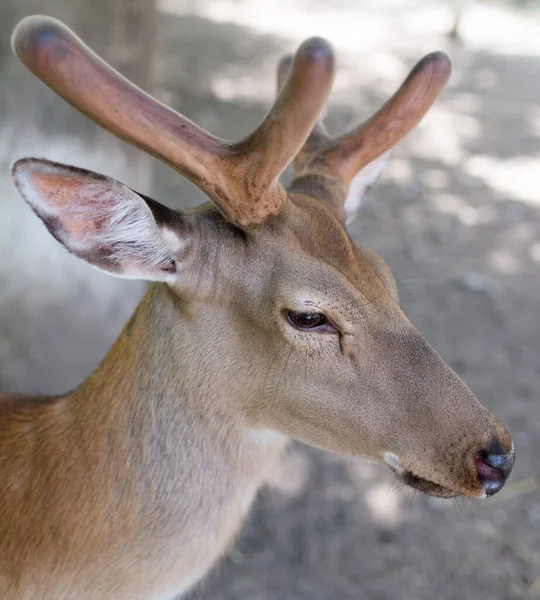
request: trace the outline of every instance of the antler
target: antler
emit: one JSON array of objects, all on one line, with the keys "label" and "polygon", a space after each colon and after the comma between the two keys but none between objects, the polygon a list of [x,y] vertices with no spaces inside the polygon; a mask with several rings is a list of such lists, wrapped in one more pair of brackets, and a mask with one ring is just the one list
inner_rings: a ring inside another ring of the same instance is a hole
[{"label": "antler", "polygon": [[[441,52],[433,52],[418,62],[396,93],[388,100],[384,106],[369,119],[355,129],[336,138],[331,138],[326,131],[321,119],[318,120],[295,160],[295,177],[299,185],[291,184],[291,190],[302,189],[300,178],[306,175],[322,175],[343,185],[345,193],[340,201],[345,199],[346,191],[353,178],[358,171],[388,150],[402,138],[420,121],[442,90],[451,73],[451,62],[447,55]],[[292,66],[292,57],[285,57],[278,66],[278,89],[283,85]]]},{"label": "antler", "polygon": [[333,80],[333,55],[329,44],[320,38],[312,38],[301,45],[289,69],[288,78],[273,107],[258,128],[242,142],[234,143],[214,137],[184,117],[160,103],[120,75],[92,51],[65,25],[49,17],[36,16],[24,18],[15,29],[12,41],[13,49],[22,62],[39,78],[74,107],[112,133],[158,158],[188,178],[211,198],[231,221],[241,226],[258,223],[279,210],[288,196],[279,182],[279,176],[300,150],[326,101]]}]

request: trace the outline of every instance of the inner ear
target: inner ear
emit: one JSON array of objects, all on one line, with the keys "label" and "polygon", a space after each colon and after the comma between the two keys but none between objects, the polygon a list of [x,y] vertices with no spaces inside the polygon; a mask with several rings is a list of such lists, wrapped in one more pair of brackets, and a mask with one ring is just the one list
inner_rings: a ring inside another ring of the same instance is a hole
[{"label": "inner ear", "polygon": [[178,232],[182,216],[153,200],[143,197],[121,183],[103,175],[77,168],[39,159],[22,159],[15,163],[12,170],[15,183],[23,197],[44,223],[53,236],[73,254],[81,258],[93,266],[118,276],[151,280],[170,280],[177,272],[175,255],[183,245]]},{"label": "inner ear", "polygon": [[386,166],[388,162],[390,154],[389,150],[360,169],[356,174],[349,185],[348,194],[344,206],[345,223],[350,224],[355,218],[359,210],[365,195],[375,183]]}]

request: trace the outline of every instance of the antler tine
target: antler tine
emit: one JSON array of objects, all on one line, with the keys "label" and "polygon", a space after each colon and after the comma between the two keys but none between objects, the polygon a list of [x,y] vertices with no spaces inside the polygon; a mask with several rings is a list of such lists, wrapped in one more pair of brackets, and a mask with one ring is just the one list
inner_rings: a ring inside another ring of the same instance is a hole
[{"label": "antler tine", "polygon": [[387,151],[409,132],[422,118],[441,92],[451,73],[451,62],[447,55],[441,52],[435,52],[428,55],[418,62],[399,89],[378,112],[360,126],[350,132],[326,142],[322,147],[305,156],[302,170],[315,171],[340,180],[347,187],[355,175],[360,169]]},{"label": "antler tine", "polygon": [[240,173],[236,180],[243,180],[246,188],[246,193],[259,199],[259,204],[263,205],[267,202],[283,202],[286,195],[284,190],[278,182],[279,176],[302,148],[327,100],[333,80],[334,72],[334,57],[332,49],[328,42],[320,38],[310,38],[301,45],[286,71],[282,71],[278,96],[274,105],[262,123],[251,135],[235,146],[235,160],[238,160]]},{"label": "antler tine", "polygon": [[39,78],[74,107],[112,133],[158,158],[192,181],[218,205],[232,222],[242,226],[260,222],[280,209],[286,199],[286,194],[278,181],[279,176],[302,146],[328,95],[333,75],[333,57],[329,45],[316,37],[302,44],[296,55],[289,78],[274,106],[259,127],[242,142],[232,143],[212,136],[181,115],[157,101],[127,80],[95,54],[65,25],[49,17],[34,16],[23,19],[15,29],[12,40],[14,51],[23,63]]},{"label": "antler tine", "polygon": [[[323,119],[326,107],[323,107],[309,135],[297,156],[301,163],[303,154],[311,152],[322,146],[330,137],[324,126]],[[279,94],[290,74],[293,62],[294,55],[290,54],[283,57],[278,64],[277,75],[277,93]]]}]

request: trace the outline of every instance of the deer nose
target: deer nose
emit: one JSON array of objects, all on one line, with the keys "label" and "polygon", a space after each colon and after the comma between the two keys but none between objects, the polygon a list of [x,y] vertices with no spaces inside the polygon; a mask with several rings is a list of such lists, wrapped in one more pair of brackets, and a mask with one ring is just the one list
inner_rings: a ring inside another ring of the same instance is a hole
[{"label": "deer nose", "polygon": [[501,490],[509,476],[513,468],[515,455],[513,450],[506,454],[499,443],[494,443],[487,448],[478,452],[475,458],[475,464],[477,471],[479,481],[483,487],[486,495],[491,496],[495,494]]}]

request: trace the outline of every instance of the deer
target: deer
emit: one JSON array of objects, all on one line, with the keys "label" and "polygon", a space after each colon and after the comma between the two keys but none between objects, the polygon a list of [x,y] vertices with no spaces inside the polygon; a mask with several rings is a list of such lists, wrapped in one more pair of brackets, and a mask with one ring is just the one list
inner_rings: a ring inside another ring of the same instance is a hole
[{"label": "deer", "polygon": [[[444,87],[452,69],[449,57],[437,51],[419,61],[395,94],[366,122],[335,138],[326,132],[322,119],[335,72],[333,47],[322,38],[310,38],[278,64],[278,97],[262,123],[239,143],[218,139],[136,87],[103,61],[63,24],[44,15],[24,18],[14,30],[12,46],[24,65],[62,98],[106,130],[166,163],[201,189],[210,201],[195,209],[176,211],[104,175],[40,158],[20,158],[11,169],[17,190],[50,232],[71,254],[116,277],[137,278],[151,282],[140,304],[100,365],[78,388],[53,398],[4,395],[0,398],[0,597],[12,600],[173,600],[189,592],[230,549],[258,492],[292,440],[350,457],[362,457],[389,467],[402,482],[431,496],[485,498],[501,490],[514,464],[514,446],[508,431],[479,401],[408,320],[400,306],[395,278],[379,254],[352,241],[345,227],[385,163],[389,150],[420,121]],[[292,182],[286,191],[279,178],[290,162],[295,166]]]}]

